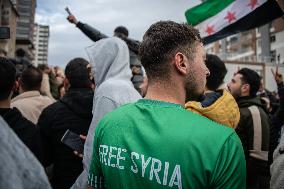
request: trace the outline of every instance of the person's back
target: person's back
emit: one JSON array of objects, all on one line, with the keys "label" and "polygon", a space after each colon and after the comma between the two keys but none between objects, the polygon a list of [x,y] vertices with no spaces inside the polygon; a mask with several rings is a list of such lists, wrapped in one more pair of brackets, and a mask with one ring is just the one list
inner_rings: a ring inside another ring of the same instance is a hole
[{"label": "person's back", "polygon": [[54,100],[46,96],[41,96],[40,91],[42,80],[42,75],[41,71],[37,68],[33,67],[29,67],[21,74],[19,82],[20,94],[12,99],[11,103],[11,107],[15,107],[20,110],[24,117],[31,121],[35,124],[37,124],[38,120],[39,117],[43,109],[54,102]]},{"label": "person's back", "polygon": [[5,58],[0,57],[0,116],[2,116],[4,120],[8,123],[11,128],[28,148],[32,151],[39,161],[42,161],[42,148],[39,130],[36,127],[33,123],[25,118],[17,108],[11,108],[11,97],[13,94],[13,89],[16,85],[16,69],[12,62]]},{"label": "person's back", "polygon": [[1,135],[0,142],[0,148],[1,152],[0,157],[0,188],[19,189],[29,188],[30,189],[51,189],[51,188],[44,170],[40,163],[36,159],[32,154],[30,150],[23,144],[15,134],[4,121],[0,115],[0,131]]},{"label": "person's back", "polygon": [[[244,156],[240,141],[232,129],[223,127],[212,121],[184,109],[185,101],[198,99],[204,90],[206,76],[210,74],[204,63],[204,51],[198,31],[186,24],[180,24],[170,21],[160,21],[150,27],[145,34],[140,49],[141,61],[147,73],[149,80],[148,90],[145,98],[135,103],[123,106],[106,115],[99,123],[95,131],[93,149],[93,154],[88,177],[88,183],[91,188],[192,188],[200,189],[207,188],[233,188],[238,189],[245,188],[245,165]],[[197,75],[201,77],[193,77]]]},{"label": "person's back", "polygon": [[61,138],[68,129],[75,133],[86,135],[88,131],[92,118],[92,110],[93,92],[89,78],[89,73],[87,68],[88,62],[81,58],[77,58],[70,61],[66,67],[65,72],[66,74],[65,85],[68,90],[66,94],[60,100],[44,109],[40,117],[38,124],[41,134],[44,146],[45,158],[44,166],[46,167],[53,164],[53,169],[51,181],[52,187],[60,189],[69,188],[75,181],[78,175],[82,172],[83,168],[82,159],[74,155],[72,149],[71,149],[61,142]]},{"label": "person's back", "polygon": [[31,121],[35,124],[37,124],[38,120],[39,117],[43,109],[47,107],[49,105],[55,102],[51,99],[49,97],[40,95],[41,94],[37,91],[30,91],[21,94],[12,99],[11,107],[16,107],[20,110],[24,117],[25,117]]},{"label": "person's back", "polygon": [[[242,175],[244,170],[238,170],[237,167],[243,164],[237,156],[242,157],[242,148],[233,143],[239,140],[235,132],[231,129],[226,128],[199,115],[187,111],[181,105],[151,100],[143,99],[134,104],[126,105],[108,114],[100,123],[96,130],[95,136],[100,140],[94,142],[95,149],[98,153],[94,155],[93,159],[98,161],[100,168],[101,172],[94,171],[92,183],[88,184],[95,186],[96,176],[102,175],[106,178],[112,178],[112,180],[105,179],[103,182],[105,188],[193,188],[215,188],[226,184],[226,188],[240,188],[244,187],[236,180]],[[226,175],[228,179],[222,179],[222,175]],[[232,150],[234,154],[228,153],[228,149]],[[90,171],[95,170],[91,166]],[[238,161],[234,161],[235,157]]]}]

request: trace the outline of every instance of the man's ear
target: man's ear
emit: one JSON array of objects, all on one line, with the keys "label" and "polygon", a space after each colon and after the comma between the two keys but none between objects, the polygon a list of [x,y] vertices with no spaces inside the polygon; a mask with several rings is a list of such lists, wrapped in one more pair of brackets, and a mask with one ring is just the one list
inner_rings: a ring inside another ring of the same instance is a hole
[{"label": "man's ear", "polygon": [[13,94],[13,92],[17,92],[19,89],[19,81],[16,80],[14,83],[14,84],[11,91]]},{"label": "man's ear", "polygon": [[174,65],[178,72],[183,75],[187,75],[188,71],[188,66],[187,57],[183,54],[179,52],[175,54],[174,59]]},{"label": "man's ear", "polygon": [[243,84],[241,88],[242,95],[243,94],[248,94],[249,96],[250,86],[249,84]]},{"label": "man's ear", "polygon": [[70,83],[68,79],[66,78],[68,77],[65,77],[63,82],[65,90],[67,91],[69,88],[70,87]]},{"label": "man's ear", "polygon": [[17,79],[14,83],[12,90],[14,91],[18,90],[19,86],[19,81]]}]

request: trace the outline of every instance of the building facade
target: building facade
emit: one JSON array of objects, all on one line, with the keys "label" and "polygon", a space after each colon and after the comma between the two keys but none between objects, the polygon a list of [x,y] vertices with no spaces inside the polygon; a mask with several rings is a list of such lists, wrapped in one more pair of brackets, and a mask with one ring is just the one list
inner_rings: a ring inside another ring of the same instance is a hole
[{"label": "building facade", "polygon": [[16,8],[16,0],[0,0],[0,26],[3,27],[8,27],[10,30],[10,38],[8,39],[0,39],[0,48],[6,51],[8,57],[14,57],[16,48],[16,33],[17,19],[19,15]]},{"label": "building facade", "polygon": [[36,0],[18,0],[17,5],[17,9],[18,11],[20,16],[17,22],[16,44],[17,49],[21,48],[25,50],[26,52],[26,58],[31,62],[32,62],[34,58],[34,53],[33,55],[34,50],[33,39],[33,34],[34,24],[36,5]]},{"label": "building facade", "polygon": [[37,66],[39,64],[48,64],[48,51],[49,33],[49,26],[43,25],[35,24],[34,29],[34,38],[33,36],[34,41],[34,45],[35,49],[34,52],[35,58],[33,62],[33,64]]}]

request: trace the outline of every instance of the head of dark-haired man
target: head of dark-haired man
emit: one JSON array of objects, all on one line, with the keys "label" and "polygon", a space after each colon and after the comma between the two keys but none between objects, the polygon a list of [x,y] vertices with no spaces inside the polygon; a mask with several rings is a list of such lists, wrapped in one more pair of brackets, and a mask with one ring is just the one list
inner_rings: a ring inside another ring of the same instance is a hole
[{"label": "head of dark-haired man", "polygon": [[225,64],[218,56],[211,54],[207,54],[206,57],[205,63],[210,72],[210,76],[209,76],[205,79],[207,80],[206,85],[206,90],[215,91],[223,84],[225,76],[226,76],[227,72],[227,70]]},{"label": "head of dark-haired man", "polygon": [[228,88],[231,93],[234,97],[236,99],[240,97],[250,96],[251,97],[256,97],[257,91],[259,90],[260,84],[260,77],[257,72],[254,71],[248,68],[242,68],[237,72],[228,84]]},{"label": "head of dark-haired man", "polygon": [[[16,84],[16,69],[12,62],[7,59],[3,57],[0,57],[0,103],[5,104],[7,104],[7,108],[11,107],[10,106],[10,102],[12,94],[13,88]],[[5,103],[8,99],[9,103]]]},{"label": "head of dark-haired man", "polygon": [[19,82],[20,86],[20,93],[22,93],[28,91],[40,91],[42,79],[42,73],[38,68],[34,67],[29,67],[21,74]]},{"label": "head of dark-haired man", "polygon": [[89,67],[89,62],[86,60],[82,58],[74,58],[68,63],[65,69],[65,74],[64,87],[67,91],[70,87],[73,88],[91,88],[90,72]]},{"label": "head of dark-haired man", "polygon": [[205,57],[205,51],[198,31],[191,26],[186,24],[180,24],[170,21],[161,21],[151,26],[144,35],[143,41],[140,47],[140,55],[141,61],[146,71],[149,81],[149,86],[148,91],[152,89],[157,90],[163,88],[169,92],[166,96],[170,93],[174,96],[179,98],[183,101],[196,100],[203,94],[206,82],[206,78],[210,73],[204,63]]}]

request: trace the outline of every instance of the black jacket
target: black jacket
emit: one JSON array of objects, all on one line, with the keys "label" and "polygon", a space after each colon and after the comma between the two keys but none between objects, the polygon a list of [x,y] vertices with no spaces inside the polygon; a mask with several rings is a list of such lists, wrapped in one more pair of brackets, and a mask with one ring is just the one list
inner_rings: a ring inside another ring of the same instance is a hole
[{"label": "black jacket", "polygon": [[270,136],[271,140],[270,141],[269,160],[270,165],[272,162],[273,157],[273,153],[279,143],[280,134],[281,130],[281,127],[284,126],[284,87],[283,83],[282,83],[278,85],[278,94],[280,99],[279,103],[279,107],[277,111],[272,116],[271,121],[272,119],[272,126]]},{"label": "black jacket", "polygon": [[259,97],[255,97],[253,98],[248,96],[246,97],[241,97],[236,100],[238,104],[240,111],[240,119],[237,129],[236,127],[236,132],[240,138],[242,142],[246,158],[248,158],[249,154],[249,150],[253,150],[253,140],[254,136],[253,121],[251,113],[248,108],[251,106],[256,105],[259,110],[261,119],[262,131],[262,141],[261,150],[266,151],[270,150],[269,149],[269,141],[270,127],[270,123],[269,118],[265,109],[261,103]]},{"label": "black jacket", "polygon": [[57,102],[47,107],[40,116],[38,123],[42,137],[45,155],[44,164],[46,167],[53,164],[53,175],[51,181],[51,183],[54,189],[64,189],[70,188],[83,169],[82,159],[74,155],[72,149],[71,149],[61,142],[61,138],[68,129],[78,134],[88,135],[87,134],[92,118],[92,109],[93,93],[92,89],[71,89],[67,92],[64,97]]},{"label": "black jacket", "polygon": [[238,104],[240,111],[240,120],[238,125],[236,129],[236,132],[240,138],[242,143],[246,159],[247,179],[247,187],[249,188],[255,185],[258,181],[259,177],[265,178],[265,183],[264,181],[265,187],[269,184],[269,165],[267,159],[269,157],[265,156],[266,160],[262,160],[254,157],[250,154],[250,150],[254,150],[254,128],[252,114],[248,108],[253,105],[257,107],[259,111],[260,115],[261,129],[261,151],[268,153],[269,149],[270,125],[270,121],[268,115],[265,111],[265,109],[262,105],[259,97],[252,97],[246,96],[248,97],[241,97],[236,100]]},{"label": "black jacket", "polygon": [[41,141],[39,129],[30,121],[23,117],[20,111],[16,108],[0,108],[0,114],[10,127],[17,135],[22,141],[33,153],[42,164],[43,162],[43,158],[42,143]]}]

